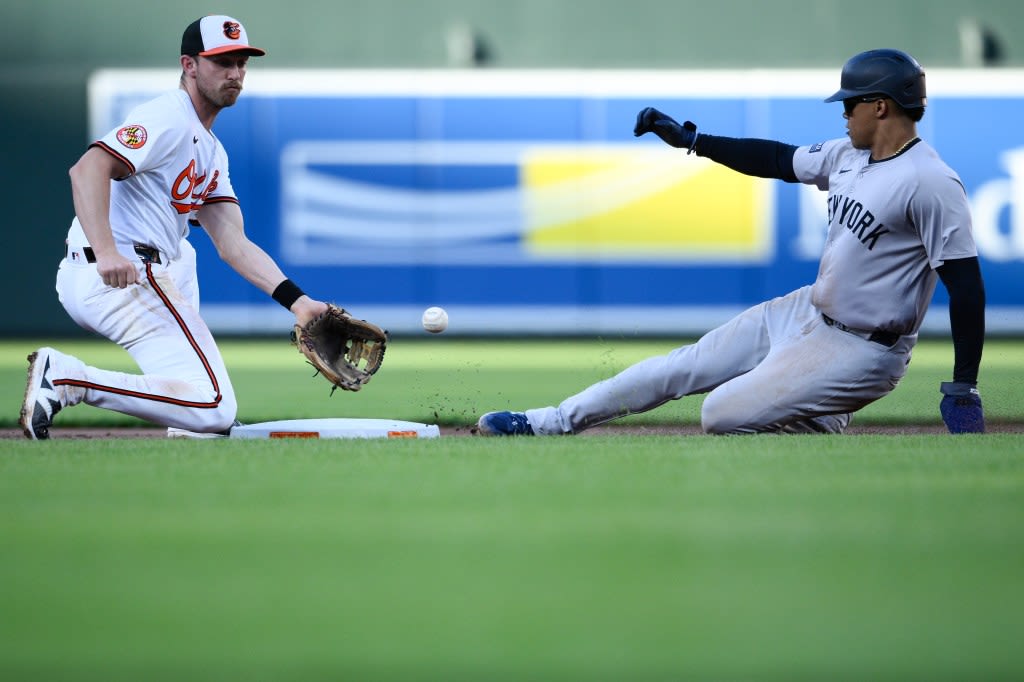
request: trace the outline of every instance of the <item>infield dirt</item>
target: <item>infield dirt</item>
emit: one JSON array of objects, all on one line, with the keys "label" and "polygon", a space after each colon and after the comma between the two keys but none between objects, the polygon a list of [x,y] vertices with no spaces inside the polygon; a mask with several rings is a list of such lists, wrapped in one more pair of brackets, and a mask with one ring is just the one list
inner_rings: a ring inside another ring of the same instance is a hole
[{"label": "infield dirt", "polygon": [[[50,434],[53,439],[135,439],[166,438],[165,429],[154,427],[109,428],[86,427],[53,427]],[[698,426],[657,425],[634,426],[609,425],[594,428],[583,433],[577,437],[650,435],[667,436],[704,436]],[[854,425],[847,430],[848,435],[872,434],[879,435],[941,434],[947,432],[942,424],[896,425]],[[1024,423],[1012,422],[1001,422],[987,425],[987,433],[1024,433]],[[473,426],[453,427],[441,427],[441,437],[478,437]],[[0,440],[21,439],[25,436],[20,429],[0,429]]]}]

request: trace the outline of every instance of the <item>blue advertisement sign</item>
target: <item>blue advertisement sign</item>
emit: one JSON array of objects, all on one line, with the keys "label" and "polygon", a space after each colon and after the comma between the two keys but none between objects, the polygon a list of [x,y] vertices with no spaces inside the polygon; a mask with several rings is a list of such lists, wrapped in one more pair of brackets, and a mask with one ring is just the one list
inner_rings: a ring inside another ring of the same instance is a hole
[{"label": "blue advertisement sign", "polygon": [[[841,105],[821,102],[835,89],[837,74],[810,72],[678,72],[653,76],[620,72],[261,72],[253,67],[239,103],[221,113],[213,129],[229,151],[231,181],[241,201],[248,231],[304,289],[398,332],[418,332],[420,311],[431,305],[444,306],[452,318],[452,333],[700,334],[749,306],[813,281],[825,234],[825,194],[812,187],[752,178],[667,146],[652,136],[633,138],[634,117],[644,106],[655,106],[712,134],[768,138],[802,146],[846,135]],[[929,109],[918,130],[960,175],[970,196],[990,307],[990,331],[1024,332],[1024,289],[1018,285],[1024,263],[1024,135],[1013,122],[1024,118],[1024,76],[999,71],[988,86],[964,74],[930,75]],[[288,314],[218,261],[208,239],[196,233],[204,316],[215,331],[264,332],[280,330]],[[116,71],[97,74],[90,86],[93,137],[120,124],[133,105],[177,84],[177,71]],[[944,290],[940,286],[924,330],[946,330]]]}]

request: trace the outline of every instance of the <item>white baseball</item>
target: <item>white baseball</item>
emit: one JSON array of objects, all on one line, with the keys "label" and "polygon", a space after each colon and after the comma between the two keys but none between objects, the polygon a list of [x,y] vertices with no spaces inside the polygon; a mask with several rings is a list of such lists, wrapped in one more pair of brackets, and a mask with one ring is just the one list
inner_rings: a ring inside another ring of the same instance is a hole
[{"label": "white baseball", "polygon": [[422,325],[425,330],[431,333],[441,333],[447,329],[449,320],[447,312],[443,308],[434,306],[426,309],[422,316]]}]

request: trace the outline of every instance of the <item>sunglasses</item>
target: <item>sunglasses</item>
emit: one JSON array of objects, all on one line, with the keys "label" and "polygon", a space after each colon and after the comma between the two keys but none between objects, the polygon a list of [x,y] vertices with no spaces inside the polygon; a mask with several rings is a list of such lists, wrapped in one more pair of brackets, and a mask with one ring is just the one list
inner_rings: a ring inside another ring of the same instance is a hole
[{"label": "sunglasses", "polygon": [[844,99],[843,102],[845,114],[848,116],[852,115],[854,109],[858,104],[874,102],[885,98],[885,96],[863,96],[859,97],[856,97]]}]

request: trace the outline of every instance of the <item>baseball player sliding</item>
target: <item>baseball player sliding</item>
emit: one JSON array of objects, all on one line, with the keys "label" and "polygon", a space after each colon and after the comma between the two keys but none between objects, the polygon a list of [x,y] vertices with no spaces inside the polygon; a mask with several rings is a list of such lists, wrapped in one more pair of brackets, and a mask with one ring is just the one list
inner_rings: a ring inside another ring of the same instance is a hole
[{"label": "baseball player sliding", "polygon": [[877,49],[855,55],[843,66],[840,89],[825,102],[843,101],[847,137],[801,147],[761,139],[739,139],[701,134],[692,122],[681,124],[654,108],[644,108],[636,118],[635,136],[653,132],[669,145],[709,158],[744,174],[812,184],[828,192],[829,230],[815,283],[753,307],[689,345],[643,361],[552,406],[517,412],[489,412],[477,421],[483,435],[539,435],[572,434],[625,415],[646,411],[687,395],[707,393],[700,416],[706,433],[808,432],[841,433],[849,425],[852,413],[888,394],[904,376],[919,329],[939,278],[950,294],[949,314],[955,355],[952,381],[941,383],[940,413],[950,433],[984,432],[984,419],[977,381],[984,340],[985,293],[973,237],[967,197],[960,179],[916,133],[926,105],[925,72],[913,57],[896,49]]},{"label": "baseball player sliding", "polygon": [[61,303],[79,326],[102,335],[126,348],[143,372],[139,375],[102,370],[48,347],[31,353],[28,380],[20,421],[26,437],[46,440],[55,414],[62,409],[82,402],[142,418],[164,426],[204,433],[223,432],[235,423],[237,403],[230,379],[212,335],[200,315],[194,250],[186,239],[190,225],[205,228],[223,261],[294,314],[298,325],[304,325],[328,310],[328,304],[305,295],[263,250],[245,236],[242,213],[231,184],[226,151],[211,130],[219,111],[234,104],[241,93],[249,57],[266,54],[249,43],[243,24],[228,16],[206,16],[190,24],[182,35],[180,88],[134,108],[121,126],[94,142],[70,170],[76,216],[68,232],[66,255],[57,272],[57,290]]}]

